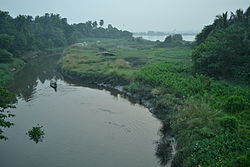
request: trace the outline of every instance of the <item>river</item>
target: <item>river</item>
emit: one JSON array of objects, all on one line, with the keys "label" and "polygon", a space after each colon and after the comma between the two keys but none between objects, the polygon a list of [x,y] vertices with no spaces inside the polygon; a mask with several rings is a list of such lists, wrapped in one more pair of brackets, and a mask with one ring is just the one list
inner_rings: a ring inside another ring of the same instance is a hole
[{"label": "river", "polygon": [[[164,41],[167,35],[150,36],[148,35],[132,35],[135,37],[142,37],[144,39],[152,41],[158,41],[156,40],[163,41]],[[195,40],[195,36],[197,35],[182,35],[183,39],[183,40],[192,42],[193,41]]]},{"label": "river", "polygon": [[[55,69],[57,61],[59,57],[46,57],[46,58],[34,60],[26,65],[25,68],[16,75],[14,80],[10,85],[10,89],[18,95],[18,101],[15,109],[11,110],[16,116],[10,120],[16,125],[8,129],[5,129],[5,135],[10,139],[0,142],[0,157],[1,167],[28,167],[32,166],[39,167],[49,166],[54,167],[127,167],[155,167],[160,166],[155,155],[156,142],[159,138],[158,131],[161,126],[160,121],[153,116],[146,107],[133,103],[133,100],[121,96],[118,92],[107,90],[90,85],[86,85],[66,80]],[[38,124],[42,126],[45,133],[43,141],[36,144],[34,141],[30,140],[27,131]],[[58,85],[57,91],[50,87],[50,80],[56,77]]]}]

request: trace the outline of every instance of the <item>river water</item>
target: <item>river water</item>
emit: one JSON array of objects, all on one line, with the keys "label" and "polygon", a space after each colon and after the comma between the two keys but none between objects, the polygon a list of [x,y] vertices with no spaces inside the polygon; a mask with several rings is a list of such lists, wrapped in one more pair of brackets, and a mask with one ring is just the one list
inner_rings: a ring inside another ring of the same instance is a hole
[{"label": "river water", "polygon": [[[158,41],[156,40],[163,41],[164,41],[167,35],[150,36],[148,35],[132,35],[135,37],[142,37],[144,39],[152,41]],[[193,41],[195,40],[195,35],[182,35],[183,39],[183,40],[192,42]]]},{"label": "river water", "polygon": [[[12,127],[5,130],[5,134],[9,139],[6,141],[0,141],[0,157],[1,167],[42,167],[46,166],[57,167],[144,167],[153,167],[160,166],[155,155],[156,142],[159,138],[158,133],[161,123],[143,106],[133,103],[133,100],[123,97],[117,92],[94,87],[90,85],[84,85],[66,80],[61,75],[57,73],[55,68],[58,57],[46,57],[48,58],[39,59],[27,64],[25,68],[15,76],[14,80],[10,85],[10,89],[18,95],[18,101],[15,109],[11,110],[16,116],[10,120],[16,124]],[[27,131],[38,124],[43,127],[45,134],[42,142],[36,143],[28,138]],[[50,87],[50,79],[56,78],[58,85],[57,91]]]}]

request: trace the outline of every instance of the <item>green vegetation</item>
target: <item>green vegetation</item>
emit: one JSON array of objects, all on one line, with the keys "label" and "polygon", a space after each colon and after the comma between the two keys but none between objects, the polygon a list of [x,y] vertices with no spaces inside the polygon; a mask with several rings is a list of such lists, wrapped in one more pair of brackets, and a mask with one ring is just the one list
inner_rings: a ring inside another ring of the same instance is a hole
[{"label": "green vegetation", "polygon": [[125,31],[119,30],[111,25],[109,24],[107,28],[103,28],[104,21],[100,19],[100,24],[99,28],[96,21],[88,21],[84,23],[69,25],[66,18],[61,18],[61,16],[57,14],[49,14],[47,13],[43,16],[37,16],[34,18],[31,16],[24,15],[20,15],[15,18],[11,17],[8,12],[0,11],[0,25],[1,23],[0,32],[0,62],[10,60],[12,56],[19,57],[19,58],[24,54],[30,51],[49,49],[57,47],[63,47],[76,42],[80,39],[88,37],[116,38],[132,38],[132,33]]},{"label": "green vegetation", "polygon": [[[0,11],[0,81],[0,87],[1,91],[0,97],[3,98],[3,105],[10,106],[5,98],[8,98],[7,93],[1,94],[8,91],[4,87],[13,77],[14,73],[22,68],[26,62],[33,58],[37,58],[46,54],[53,54],[58,51],[58,48],[67,46],[78,41],[79,39],[91,37],[115,38],[133,39],[131,32],[119,30],[111,25],[109,24],[107,28],[103,28],[104,21],[100,19],[99,28],[97,22],[88,21],[84,23],[69,25],[66,18],[61,18],[61,16],[57,14],[49,14],[47,13],[43,16],[36,16],[34,19],[32,16],[24,15],[20,15],[14,18],[11,17],[8,12]],[[1,139],[4,137],[1,135],[3,132],[2,127],[10,127],[11,123],[5,121],[7,116],[6,114],[1,114],[0,131]],[[3,113],[7,108],[0,108]],[[40,53],[44,52],[44,54]]]},{"label": "green vegetation", "polygon": [[[11,111],[8,111],[9,108],[14,108],[15,106],[13,105],[15,102],[16,101],[15,96],[8,91],[4,88],[0,87],[0,127],[1,127],[6,128],[8,128],[14,125],[13,123],[12,123],[5,119],[7,118],[15,116],[9,112]],[[7,137],[2,134],[4,133],[2,129],[2,128],[0,130],[0,140],[3,139],[7,140]]]},{"label": "green vegetation", "polygon": [[[250,108],[250,92],[247,83],[249,65],[248,40],[249,29],[244,28],[245,24],[237,23],[234,19],[234,23],[228,28],[219,28],[213,29],[213,26],[206,26],[201,33],[197,36],[196,45],[192,53],[190,48],[186,47],[176,47],[178,44],[172,46],[156,47],[158,43],[152,44],[143,43],[131,46],[131,41],[117,42],[116,46],[114,41],[104,41],[98,44],[94,43],[87,46],[71,46],[65,50],[65,55],[61,60],[59,64],[63,74],[69,77],[94,83],[103,83],[114,86],[123,86],[124,93],[134,97],[141,103],[147,106],[163,123],[163,127],[161,128],[162,138],[158,143],[156,151],[156,156],[160,158],[161,164],[165,164],[169,158],[170,146],[170,141],[167,140],[166,134],[173,134],[177,141],[177,152],[172,165],[177,167],[182,166],[243,166],[241,167],[250,166],[250,129],[250,118],[249,114]],[[236,79],[236,72],[243,82],[231,82],[232,79]],[[170,39],[164,42],[172,40],[171,44],[181,39],[178,35],[176,40]],[[249,16],[249,8],[243,15],[244,17]],[[208,28],[210,32],[206,38],[204,32],[208,32]],[[219,78],[231,79],[230,80],[216,80]],[[214,21],[219,25],[218,21]]]},{"label": "green vegetation", "polygon": [[35,143],[42,142],[43,138],[44,138],[44,134],[45,134],[43,130],[42,131],[43,126],[39,126],[39,125],[35,127],[34,127],[30,130],[29,130],[27,134],[29,135],[31,141],[32,139]]},{"label": "green vegetation", "polygon": [[0,85],[4,85],[4,83],[6,83],[11,80],[13,79],[13,74],[14,76],[15,71],[20,71],[18,70],[22,69],[23,65],[24,65],[24,61],[20,59],[16,58],[13,58],[11,62],[5,63],[0,63]]},{"label": "green vegetation", "polygon": [[[160,158],[161,164],[166,164],[169,159],[170,143],[166,135],[170,134],[174,135],[177,141],[177,152],[172,165],[176,167],[182,166],[186,167],[197,166],[226,166],[230,167],[237,166],[250,166],[250,99],[249,82],[250,68],[249,49],[250,37],[249,27],[250,7],[245,12],[238,10],[228,19],[227,13],[217,16],[213,24],[207,26],[197,35],[193,51],[182,39],[181,35],[168,36],[164,42],[152,42],[138,38],[132,38],[130,33],[126,31],[121,31],[109,25],[106,29],[102,27],[105,21],[100,21],[100,28],[97,21],[68,25],[66,19],[62,19],[59,15],[48,14],[44,16],[33,19],[28,16],[19,16],[13,19],[5,12],[0,13],[0,40],[0,74],[4,76],[4,81],[9,77],[8,73],[14,64],[21,64],[19,54],[28,51],[65,46],[77,42],[82,42],[74,44],[64,50],[64,55],[59,63],[60,70],[66,77],[96,84],[103,84],[114,87],[122,86],[124,93],[133,97],[146,106],[162,121],[163,125],[161,129],[162,137],[156,150],[156,156]],[[5,110],[13,104],[9,99],[9,94],[5,89],[1,89],[1,108],[0,127],[10,127],[12,123],[4,121],[8,114]],[[39,126],[29,131],[29,136],[37,142],[44,133]],[[0,130],[0,135],[4,132]]]},{"label": "green vegetation", "polygon": [[181,34],[173,34],[175,35],[171,35],[167,36],[163,42],[158,42],[158,45],[156,46],[161,47],[169,47],[184,46],[189,46],[190,44],[190,42],[184,41]]},{"label": "green vegetation", "polygon": [[106,28],[102,28],[104,21],[101,19],[99,28],[96,21],[94,22],[89,21],[85,23],[81,23],[77,24],[69,25],[66,18],[61,18],[61,16],[57,14],[49,14],[47,13],[43,16],[37,16],[34,18],[31,16],[24,15],[20,15],[15,18],[11,17],[8,12],[0,11],[0,79],[0,85],[1,85],[11,79],[14,71],[18,71],[23,66],[24,62],[32,58],[40,57],[39,51],[52,50],[56,48],[68,46],[70,44],[74,43],[83,38],[93,37],[116,38],[126,38],[132,39],[132,34],[126,31],[122,31],[110,25]]},{"label": "green vegetation", "polygon": [[[170,125],[176,137],[179,151],[176,156],[174,162],[174,166],[237,166],[238,160],[241,156],[248,157],[249,152],[250,138],[250,119],[249,115],[250,105],[250,94],[249,89],[236,86],[232,86],[221,81],[216,81],[208,77],[201,75],[193,76],[189,67],[184,67],[180,64],[161,63],[152,65],[145,67],[138,71],[136,78],[141,83],[147,84],[153,87],[158,87],[158,99],[164,99],[158,101],[156,107],[161,106],[160,118],[167,122],[170,120]],[[166,98],[166,94],[170,94],[184,102],[181,108],[169,107],[169,105],[174,106],[179,104],[174,100],[170,100]],[[172,115],[170,119],[168,115]],[[246,161],[245,163],[250,163]]]},{"label": "green vegetation", "polygon": [[250,43],[250,7],[244,12],[240,9],[235,12],[237,13],[231,13],[229,20],[227,12],[217,16],[213,24],[205,27],[196,37],[196,47],[192,56],[194,64],[193,69],[194,67],[195,72],[203,74],[217,78],[221,78],[247,82],[250,83],[250,57],[249,53]]},{"label": "green vegetation", "polygon": [[[181,62],[189,56],[189,60],[190,58],[191,50],[188,48],[184,48],[178,47],[165,49],[161,48],[156,48],[148,47],[149,45],[144,43],[144,41],[138,42],[137,47],[138,48],[134,48],[135,44],[135,41],[127,40],[117,42],[116,47],[112,47],[114,46],[116,40],[106,40],[97,44],[91,40],[88,46],[79,46],[73,45],[64,51],[65,56],[61,60],[59,63],[62,70],[64,74],[69,74],[69,76],[75,75],[79,78],[83,78],[87,79],[91,82],[115,84],[125,84],[132,80],[134,76],[134,72],[143,66],[153,63],[161,62],[167,59],[172,60],[176,62]],[[99,38],[94,41],[101,41]]]}]

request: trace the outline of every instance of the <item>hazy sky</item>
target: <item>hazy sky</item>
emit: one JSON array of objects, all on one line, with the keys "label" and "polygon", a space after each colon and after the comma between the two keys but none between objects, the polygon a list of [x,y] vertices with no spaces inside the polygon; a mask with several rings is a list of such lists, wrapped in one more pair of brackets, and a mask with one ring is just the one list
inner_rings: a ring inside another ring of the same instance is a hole
[{"label": "hazy sky", "polygon": [[240,8],[245,10],[250,4],[250,0],[0,0],[0,10],[9,11],[11,16],[17,16],[18,14],[33,15],[31,16],[42,15],[45,13],[57,13],[64,17],[68,18],[68,23],[74,23],[85,22],[89,20],[97,20],[104,19],[106,25],[110,23],[115,26],[121,29],[125,29],[133,32],[140,31],[146,31],[150,30],[159,31],[171,31],[175,30],[179,31],[186,30],[201,30],[206,25],[212,23],[216,15],[226,11],[231,11],[235,12],[235,10]]}]

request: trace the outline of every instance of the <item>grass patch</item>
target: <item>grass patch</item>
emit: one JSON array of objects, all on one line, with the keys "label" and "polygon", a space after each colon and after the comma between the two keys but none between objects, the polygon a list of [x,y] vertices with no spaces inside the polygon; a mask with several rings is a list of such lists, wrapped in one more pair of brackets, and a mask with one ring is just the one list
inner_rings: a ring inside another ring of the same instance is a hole
[{"label": "grass patch", "polygon": [[[107,77],[114,76],[115,74],[119,77],[123,77],[127,80],[133,80],[135,72],[142,67],[146,65],[157,63],[164,61],[173,62],[185,62],[189,63],[191,59],[190,55],[191,53],[191,49],[185,47],[167,48],[147,48],[145,44],[144,47],[130,48],[126,48],[110,47],[110,45],[118,41],[117,39],[90,39],[90,44],[86,46],[77,46],[73,45],[69,47],[64,50],[64,57],[60,60],[59,64],[64,73],[67,73],[71,75],[84,76],[95,76],[94,79],[98,79],[98,76],[103,76]],[[104,45],[98,44],[91,44],[91,42],[100,40],[103,41]],[[128,44],[128,40],[124,42]],[[119,42],[115,45],[118,46]],[[122,41],[126,39],[121,39]],[[108,54],[103,54],[104,52]]]}]

